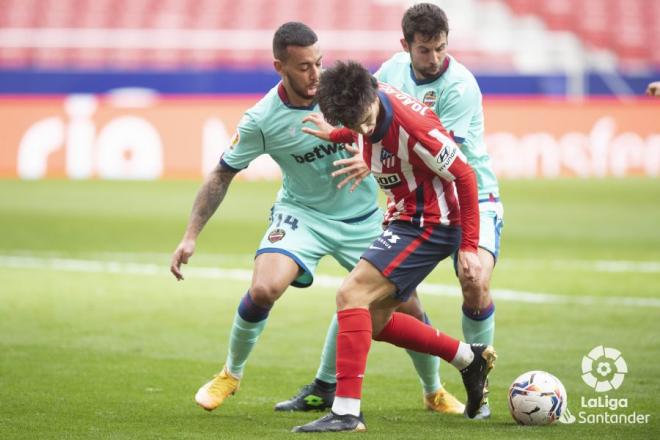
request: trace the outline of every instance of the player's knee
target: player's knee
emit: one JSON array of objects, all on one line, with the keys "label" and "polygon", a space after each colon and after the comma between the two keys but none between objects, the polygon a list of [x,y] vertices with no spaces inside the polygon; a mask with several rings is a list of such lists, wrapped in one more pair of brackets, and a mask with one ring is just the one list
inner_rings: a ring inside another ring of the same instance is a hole
[{"label": "player's knee", "polygon": [[341,311],[345,309],[360,307],[364,307],[369,305],[369,303],[360,292],[359,290],[349,289],[345,283],[338,291],[336,297],[337,309]]},{"label": "player's knee", "polygon": [[482,281],[475,281],[463,282],[462,280],[461,284],[464,300],[464,304],[469,307],[478,308],[489,301],[490,293],[488,284]]},{"label": "player's knee", "polygon": [[412,297],[408,300],[397,307],[396,311],[407,314],[415,318],[420,321],[424,321],[425,320],[424,316],[425,314],[420,302],[417,297]]},{"label": "player's knee", "polygon": [[272,306],[275,302],[281,295],[283,291],[274,285],[262,282],[257,282],[252,285],[250,289],[251,298],[257,305],[265,307]]},{"label": "player's knee", "polygon": [[382,331],[387,324],[391,318],[392,314],[391,313],[383,314],[372,314],[372,338],[379,341],[383,339],[380,336]]}]

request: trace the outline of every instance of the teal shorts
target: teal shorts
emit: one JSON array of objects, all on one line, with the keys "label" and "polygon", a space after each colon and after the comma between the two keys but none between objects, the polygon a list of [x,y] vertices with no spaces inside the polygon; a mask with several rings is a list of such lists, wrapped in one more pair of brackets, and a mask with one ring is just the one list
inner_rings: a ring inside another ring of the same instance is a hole
[{"label": "teal shorts", "polygon": [[321,213],[286,202],[277,202],[271,210],[270,224],[262,239],[256,254],[271,253],[280,253],[288,256],[296,262],[301,270],[299,275],[291,284],[296,287],[309,287],[313,282],[315,271],[321,258],[327,255],[331,256],[345,268],[350,271],[358,262],[362,254],[382,232],[383,212],[375,206],[363,216],[343,221],[329,219]]},{"label": "teal shorts", "polygon": [[498,197],[492,200],[479,200],[480,227],[480,236],[478,246],[490,252],[497,261],[500,251],[501,232],[503,227],[503,206]]}]

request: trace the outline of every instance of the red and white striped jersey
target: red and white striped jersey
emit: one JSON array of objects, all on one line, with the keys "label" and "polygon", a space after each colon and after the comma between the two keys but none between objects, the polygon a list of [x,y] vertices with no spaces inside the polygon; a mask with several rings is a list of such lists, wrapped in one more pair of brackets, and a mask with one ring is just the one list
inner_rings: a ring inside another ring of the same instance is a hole
[{"label": "red and white striped jersey", "polygon": [[[476,178],[466,159],[445,129],[436,114],[426,106],[409,96],[388,85],[380,83],[378,95],[385,115],[379,115],[378,124],[370,137],[357,137],[365,160],[376,180],[388,197],[388,207],[385,219],[386,223],[397,220],[409,221],[421,227],[434,224],[451,225],[461,225],[463,230],[461,249],[476,252],[479,235],[479,216]],[[347,129],[337,129],[332,132],[331,140],[335,142],[348,141],[349,136],[354,139],[358,135]]]}]

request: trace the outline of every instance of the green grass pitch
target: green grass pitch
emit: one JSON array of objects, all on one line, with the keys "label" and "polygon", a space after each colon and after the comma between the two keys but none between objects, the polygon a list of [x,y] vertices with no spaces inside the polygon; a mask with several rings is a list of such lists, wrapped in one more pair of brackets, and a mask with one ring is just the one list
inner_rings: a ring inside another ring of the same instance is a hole
[{"label": "green grass pitch", "polygon": [[[59,181],[23,182],[0,181],[0,439],[110,438],[114,439],[191,438],[201,439],[300,438],[289,429],[318,417],[314,414],[277,414],[271,408],[313,378],[327,324],[334,310],[334,287],[344,272],[329,258],[318,268],[325,281],[308,289],[291,289],[274,308],[265,331],[250,358],[240,392],[211,414],[193,404],[193,394],[223,364],[230,325],[239,300],[248,287],[252,255],[264,229],[277,184],[234,182],[226,201],[200,238],[196,255],[184,269],[187,280],[177,283],[168,271],[169,257],[181,236],[199,182],[81,182]],[[373,343],[364,386],[363,409],[369,431],[356,437],[397,439],[660,438],[660,185],[653,179],[605,180],[507,181],[501,187],[506,210],[502,254],[492,281],[497,308],[496,347],[500,357],[491,378],[493,418],[483,423],[430,413],[422,409],[421,390],[405,351],[380,343]],[[517,426],[508,413],[506,390],[515,376],[532,369],[548,370],[564,381],[572,413],[650,414],[649,424],[560,424],[535,428]],[[597,396],[581,379],[581,358],[598,344],[621,350],[629,369],[622,386],[607,396],[628,399],[628,407],[614,411],[580,407],[581,399]],[[460,302],[451,265],[444,261],[430,277],[420,296],[433,324],[460,337]],[[460,377],[445,363],[440,371],[447,388],[462,397]]]}]

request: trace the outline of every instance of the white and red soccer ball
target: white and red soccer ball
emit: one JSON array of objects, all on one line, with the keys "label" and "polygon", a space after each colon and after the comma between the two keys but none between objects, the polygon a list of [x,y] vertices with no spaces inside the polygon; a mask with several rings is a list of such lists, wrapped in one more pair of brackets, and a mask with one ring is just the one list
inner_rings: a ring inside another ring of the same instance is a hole
[{"label": "white and red soccer ball", "polygon": [[550,424],[556,421],[568,407],[566,390],[558,378],[549,373],[542,371],[529,371],[516,378],[509,388],[508,399],[509,408],[512,416],[520,425],[543,425]]}]

